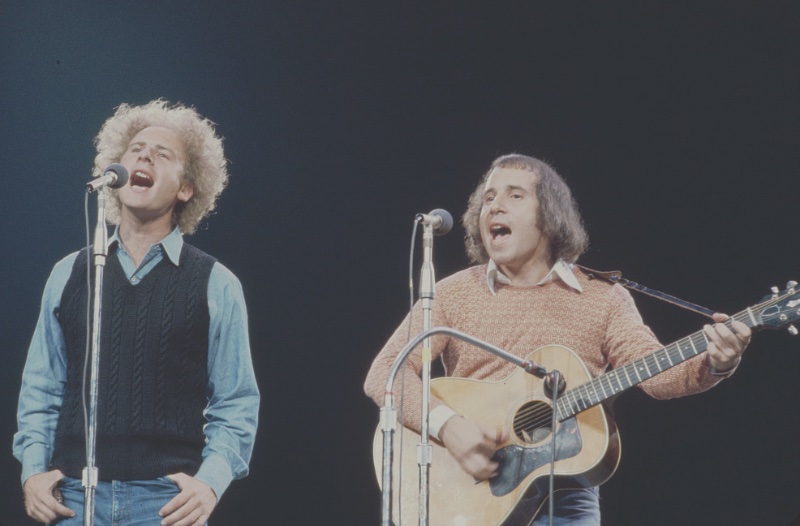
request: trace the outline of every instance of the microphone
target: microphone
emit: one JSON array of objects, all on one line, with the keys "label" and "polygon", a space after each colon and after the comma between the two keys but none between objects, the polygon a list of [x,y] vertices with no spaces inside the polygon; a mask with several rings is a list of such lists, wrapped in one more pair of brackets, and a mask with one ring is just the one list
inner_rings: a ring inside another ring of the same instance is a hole
[{"label": "microphone", "polygon": [[436,209],[427,214],[417,213],[416,219],[424,225],[428,225],[432,226],[434,235],[445,235],[452,229],[453,223],[453,219],[450,213],[443,209]]},{"label": "microphone", "polygon": [[566,380],[560,372],[556,370],[552,370],[551,372],[547,373],[544,379],[544,389],[547,396],[552,398],[554,391],[558,397],[563,393],[566,387]]},{"label": "microphone", "polygon": [[94,192],[105,186],[112,188],[119,188],[123,186],[127,183],[129,176],[127,169],[120,164],[115,163],[108,166],[104,171],[103,175],[88,182],[86,185],[89,193]]}]

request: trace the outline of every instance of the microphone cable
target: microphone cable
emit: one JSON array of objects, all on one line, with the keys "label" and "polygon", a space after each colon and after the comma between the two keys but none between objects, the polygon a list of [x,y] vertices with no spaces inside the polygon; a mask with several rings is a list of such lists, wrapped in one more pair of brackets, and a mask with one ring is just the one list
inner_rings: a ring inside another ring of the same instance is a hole
[{"label": "microphone cable", "polygon": [[91,231],[89,213],[89,197],[90,191],[85,191],[84,208],[85,229],[86,237],[86,282],[87,286],[86,307],[86,344],[84,360],[81,395],[84,423],[85,455],[88,460],[89,454],[88,446],[89,444],[89,435],[88,412],[86,396],[87,378],[88,374],[92,337],[91,333],[92,297],[92,254]]}]

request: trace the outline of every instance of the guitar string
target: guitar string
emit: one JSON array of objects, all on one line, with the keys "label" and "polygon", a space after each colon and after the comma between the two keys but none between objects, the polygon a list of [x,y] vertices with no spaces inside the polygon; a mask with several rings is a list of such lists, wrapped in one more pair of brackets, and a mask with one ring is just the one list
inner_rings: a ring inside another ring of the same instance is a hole
[{"label": "guitar string", "polygon": [[[603,380],[612,394],[630,387],[705,351],[709,341],[702,330],[678,341],[663,347],[651,354],[621,367],[617,370],[592,380],[572,390],[588,395],[588,400],[596,399],[592,405],[602,401],[597,391],[597,386],[606,395]],[[515,433],[519,436],[523,431],[542,428],[549,420],[552,415],[553,408],[544,402],[541,402],[518,412],[513,424]],[[742,311],[725,320],[725,324],[730,327],[733,320],[745,323],[752,321],[747,311]],[[691,354],[688,357],[682,352],[680,342],[688,341],[692,346],[684,349]],[[643,378],[639,371],[642,365],[649,376]],[[661,365],[665,359],[670,363],[666,368]],[[772,299],[762,304],[776,303],[776,299]],[[619,388],[614,388],[613,379],[617,382]],[[595,392],[595,397],[591,396],[590,388]],[[636,381],[632,380],[631,372],[636,377]],[[578,399],[585,403],[586,397]],[[652,373],[651,366],[656,372]]]},{"label": "guitar string", "polygon": [[[605,396],[606,387],[614,394],[631,387],[676,365],[705,351],[708,341],[703,331],[699,331],[678,341],[663,347],[649,355],[623,366],[619,369],[594,379],[572,390],[572,394],[579,392],[588,396],[578,399],[585,403],[587,397],[595,405],[609,396],[600,397],[597,388],[598,386]],[[520,412],[514,422],[514,430],[518,435],[524,430],[531,428],[537,429],[543,427],[543,423],[548,423],[552,413],[552,407],[543,402],[534,408],[528,408]],[[732,316],[723,323],[730,328],[733,319],[747,324],[751,317],[747,311],[743,311]],[[693,346],[685,349],[692,354],[686,357],[679,344],[683,341],[689,341]],[[649,374],[643,378],[639,372],[641,366],[645,366],[645,371]],[[669,367],[662,367],[661,363],[665,358],[669,363]],[[774,299],[763,303],[766,305],[777,301]],[[613,387],[613,379],[617,382],[619,388]],[[703,342],[700,348],[695,344]],[[596,395],[591,396],[590,388]],[[651,368],[657,371],[652,373]],[[636,380],[631,379],[635,376]]]}]

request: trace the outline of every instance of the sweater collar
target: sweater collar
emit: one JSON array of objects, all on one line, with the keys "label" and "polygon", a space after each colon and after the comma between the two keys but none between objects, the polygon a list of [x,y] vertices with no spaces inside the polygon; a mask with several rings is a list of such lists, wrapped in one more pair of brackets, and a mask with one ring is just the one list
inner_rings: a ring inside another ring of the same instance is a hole
[{"label": "sweater collar", "polygon": [[[549,272],[542,280],[536,284],[540,286],[555,280],[559,279],[567,285],[578,292],[582,292],[582,286],[574,274],[573,270],[575,265],[568,263],[561,259],[558,259]],[[488,288],[493,295],[496,295],[496,284],[511,285],[511,280],[501,272],[499,268],[493,260],[488,260],[486,278]]]}]

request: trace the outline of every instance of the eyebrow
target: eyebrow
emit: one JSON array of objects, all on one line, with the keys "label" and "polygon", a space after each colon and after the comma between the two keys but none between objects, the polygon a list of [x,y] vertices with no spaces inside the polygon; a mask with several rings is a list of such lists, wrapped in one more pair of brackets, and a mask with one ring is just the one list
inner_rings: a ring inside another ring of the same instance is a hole
[{"label": "eyebrow", "polygon": [[[176,152],[172,149],[165,146],[158,144],[154,145],[156,149],[165,151],[169,152],[174,155],[176,155]],[[144,141],[137,141],[129,144],[129,148],[133,146],[147,146],[147,143]]]},{"label": "eyebrow", "polygon": [[[504,188],[508,191],[518,190],[526,192],[529,192],[529,190],[519,185],[508,185]],[[484,189],[483,195],[486,195],[487,193],[494,192],[498,191],[491,187]]]}]

